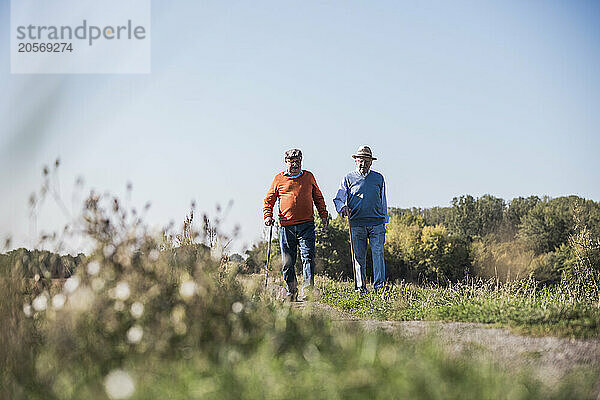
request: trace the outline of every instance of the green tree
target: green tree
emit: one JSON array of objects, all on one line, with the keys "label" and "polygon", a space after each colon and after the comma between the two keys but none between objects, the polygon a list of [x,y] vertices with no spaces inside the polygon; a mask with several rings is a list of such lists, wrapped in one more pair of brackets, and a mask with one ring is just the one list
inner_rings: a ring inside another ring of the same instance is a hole
[{"label": "green tree", "polygon": [[521,224],[523,219],[541,200],[538,196],[530,196],[526,198],[522,197],[518,197],[511,200],[509,204],[505,214],[505,218],[507,225],[509,229],[513,234],[517,232],[518,228]]},{"label": "green tree", "polygon": [[424,218],[425,224],[430,225],[443,225],[449,229],[451,221],[452,215],[452,207],[433,207],[431,208],[427,208],[423,210],[422,214]]},{"label": "green tree", "polygon": [[550,200],[547,199],[537,204],[522,218],[522,222],[519,228],[518,236],[523,240],[538,254],[547,253],[553,251],[561,245],[566,243],[570,235],[574,233],[573,228],[574,228],[573,213],[572,209],[576,201],[581,199],[576,196],[571,196],[567,197],[561,197]]},{"label": "green tree", "polygon": [[493,233],[499,228],[502,223],[504,216],[505,203],[503,199],[486,194],[476,200],[472,195],[465,195],[453,198],[452,203],[452,208],[449,214],[448,221],[449,219],[448,227],[452,233],[471,241],[477,237],[481,237]]},{"label": "green tree", "polygon": [[480,236],[484,236],[496,231],[501,224],[504,218],[505,202],[503,199],[492,196],[488,194],[485,194],[476,201],[477,233]]},{"label": "green tree", "polygon": [[455,234],[459,236],[470,240],[477,235],[479,230],[477,224],[477,207],[475,199],[470,195],[464,195],[459,197],[454,197],[452,201],[452,210],[450,220],[450,230]]}]

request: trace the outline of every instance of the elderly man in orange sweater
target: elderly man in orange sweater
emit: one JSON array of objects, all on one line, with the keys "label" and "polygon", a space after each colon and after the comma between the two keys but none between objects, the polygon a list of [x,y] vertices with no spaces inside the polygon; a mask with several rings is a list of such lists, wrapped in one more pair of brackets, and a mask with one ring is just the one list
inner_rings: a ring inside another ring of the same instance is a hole
[{"label": "elderly man in orange sweater", "polygon": [[263,212],[265,225],[269,226],[274,224],[273,209],[276,201],[279,200],[279,238],[281,250],[286,297],[289,301],[298,301],[297,281],[294,266],[296,261],[297,249],[299,244],[303,268],[303,285],[304,299],[309,290],[314,286],[315,230],[313,212],[313,202],[323,223],[324,230],[328,225],[328,214],[323,196],[312,173],[301,169],[302,153],[299,149],[291,149],[285,152],[286,170],[275,176],[264,200]]}]

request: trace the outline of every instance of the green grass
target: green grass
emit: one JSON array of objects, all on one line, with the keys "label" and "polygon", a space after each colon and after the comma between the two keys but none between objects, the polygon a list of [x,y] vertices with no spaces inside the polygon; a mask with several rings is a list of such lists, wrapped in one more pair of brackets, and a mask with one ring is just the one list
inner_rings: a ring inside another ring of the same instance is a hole
[{"label": "green grass", "polygon": [[[32,287],[15,265],[0,283],[0,399],[33,400],[107,399],[113,388],[122,390],[112,398],[149,399],[381,399],[396,398],[419,399],[548,399],[595,398],[597,374],[570,375],[550,387],[525,370],[504,370],[502,366],[468,353],[450,354],[433,340],[410,340],[332,322],[323,316],[303,313],[271,299],[262,290],[262,281],[242,287],[235,269],[193,245],[174,246],[148,234],[149,230],[137,221],[130,225],[109,197],[107,206],[98,196],[89,196],[84,213],[85,231],[96,243],[96,248],[66,284]],[[380,318],[425,318],[431,307],[420,308],[400,306],[402,302],[422,303],[428,301],[448,306],[455,295],[433,289],[399,286],[390,289],[381,296],[360,298],[350,292],[348,285],[329,281],[324,297],[349,309]]]},{"label": "green grass", "polygon": [[354,293],[352,283],[334,281],[324,278],[320,283],[323,292],[321,301],[358,316],[381,320],[434,320],[483,323],[510,328],[520,333],[535,335],[549,335],[566,337],[587,338],[600,336],[600,311],[597,300],[581,296],[576,296],[563,284],[553,287],[540,288],[530,279],[507,283],[481,282],[459,283],[446,287],[432,285],[422,286],[402,282],[389,287],[377,294],[372,291],[366,294]]},{"label": "green grass", "polygon": [[[0,298],[0,310],[5,319],[16,318],[20,323],[0,328],[0,344],[12,337],[11,347],[2,347],[3,372],[0,376],[0,398],[23,399],[107,399],[107,377],[116,371],[124,371],[135,388],[130,399],[307,399],[376,399],[399,398],[424,399],[550,399],[593,398],[595,377],[593,373],[568,376],[554,387],[548,387],[525,370],[507,372],[500,366],[468,352],[450,356],[434,339],[411,340],[377,332],[366,332],[358,327],[335,324],[323,317],[304,313],[267,297],[250,284],[243,290],[233,273],[225,274],[213,265],[202,264],[204,272],[195,281],[204,288],[185,301],[164,282],[147,277],[145,284],[151,288],[158,287],[154,300],[147,290],[133,287],[128,303],[144,300],[146,310],[141,318],[134,321],[127,311],[115,310],[110,285],[95,293],[93,302],[87,312],[70,306],[57,310],[51,307],[27,319],[22,313],[22,306],[28,295],[19,296],[17,290],[11,290],[12,296]],[[133,322],[144,328],[144,336],[139,344],[127,343],[126,332]],[[125,275],[117,272],[112,282],[141,277],[131,271]],[[187,331],[174,335],[173,328],[178,323],[185,323]],[[1,281],[3,290],[14,286],[17,279]],[[179,321],[173,317],[175,310],[184,310]],[[82,274],[80,290],[87,286],[87,278]],[[236,303],[242,303],[242,309],[232,307]]]},{"label": "green grass", "polygon": [[[0,375],[0,398],[23,399],[105,399],[107,394],[107,377],[116,371],[122,371],[129,376],[134,387],[131,399],[167,398],[172,399],[307,399],[409,398],[414,399],[550,399],[593,398],[596,375],[592,372],[566,377],[554,387],[548,387],[526,370],[509,371],[470,352],[453,355],[447,353],[433,339],[411,340],[379,332],[367,332],[354,325],[334,324],[326,318],[301,312],[266,297],[258,290],[262,282],[242,288],[232,271],[227,273],[210,262],[201,262],[194,266],[202,270],[193,276],[199,288],[192,298],[183,299],[162,276],[142,278],[141,273],[148,270],[169,272],[161,264],[162,256],[157,262],[145,261],[141,272],[127,267],[122,273],[110,267],[110,261],[103,260],[106,286],[92,294],[92,301],[84,312],[78,303],[57,310],[51,307],[28,318],[22,314],[23,303],[29,300],[29,293],[19,295],[17,279],[0,281],[2,288],[11,294],[0,299],[0,317],[15,324],[3,324],[0,330],[0,353],[3,369]],[[117,307],[112,290],[115,282],[130,281],[131,292],[124,309]],[[132,324],[140,325],[145,333],[140,343],[128,344],[127,333]],[[130,305],[137,301],[145,302],[145,311],[141,318],[135,319],[129,314]],[[76,296],[98,277],[88,277],[82,272],[80,287],[67,297]],[[391,298],[396,289],[388,290],[375,310],[381,318],[386,314],[383,298]],[[348,300],[365,301],[349,293]],[[176,330],[178,324],[185,324],[186,331]],[[344,284],[329,282],[341,288]],[[177,271],[187,271],[179,265]],[[182,273],[188,283],[190,277]]]}]

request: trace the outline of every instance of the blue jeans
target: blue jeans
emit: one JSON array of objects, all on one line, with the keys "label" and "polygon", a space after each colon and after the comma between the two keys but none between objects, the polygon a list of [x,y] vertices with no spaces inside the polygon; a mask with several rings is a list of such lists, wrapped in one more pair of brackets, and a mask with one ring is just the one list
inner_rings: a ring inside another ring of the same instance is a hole
[{"label": "blue jeans", "polygon": [[376,226],[358,227],[352,226],[352,237],[354,249],[355,263],[354,265],[356,274],[357,283],[357,288],[361,290],[366,290],[366,268],[367,238],[371,247],[373,264],[374,278],[374,287],[376,290],[384,286],[385,282],[385,263],[384,258],[385,228],[385,224],[375,225]]},{"label": "blue jeans", "polygon": [[311,221],[295,225],[287,226],[281,226],[279,229],[279,238],[281,250],[283,267],[282,270],[287,295],[297,293],[297,281],[294,267],[297,256],[297,248],[299,243],[300,249],[300,253],[303,266],[303,287],[314,286],[315,246],[315,229],[314,222]]}]

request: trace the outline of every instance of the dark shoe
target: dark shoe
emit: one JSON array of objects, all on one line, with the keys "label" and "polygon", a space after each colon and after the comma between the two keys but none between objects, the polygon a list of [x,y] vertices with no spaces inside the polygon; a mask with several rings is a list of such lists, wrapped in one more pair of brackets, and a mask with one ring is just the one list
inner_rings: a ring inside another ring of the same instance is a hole
[{"label": "dark shoe", "polygon": [[297,292],[292,293],[288,294],[287,294],[284,301],[287,302],[296,302],[298,301],[298,297]]}]

